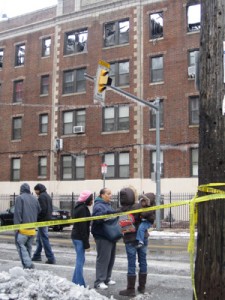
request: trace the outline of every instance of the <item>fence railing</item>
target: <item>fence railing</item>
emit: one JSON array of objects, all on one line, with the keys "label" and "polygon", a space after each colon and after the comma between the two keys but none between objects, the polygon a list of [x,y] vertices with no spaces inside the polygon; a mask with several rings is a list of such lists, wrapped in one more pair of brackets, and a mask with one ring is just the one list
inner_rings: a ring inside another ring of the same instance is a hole
[{"label": "fence railing", "polygon": [[[174,206],[176,207],[162,209],[160,210],[161,228],[184,228],[184,229],[189,227],[189,205],[184,205],[180,206]],[[52,193],[51,196],[53,201],[53,205],[62,209],[68,210],[71,212],[71,216],[73,216],[73,209],[78,199],[79,195],[74,193],[61,195]],[[175,203],[179,201],[191,200],[194,196],[194,194],[186,193],[174,193],[170,192],[170,193],[161,195],[161,204]],[[6,195],[0,194],[0,212],[4,211],[14,205],[15,201],[17,195],[15,194],[10,195]],[[111,201],[112,207],[116,210],[120,205],[119,193],[113,195]]]}]

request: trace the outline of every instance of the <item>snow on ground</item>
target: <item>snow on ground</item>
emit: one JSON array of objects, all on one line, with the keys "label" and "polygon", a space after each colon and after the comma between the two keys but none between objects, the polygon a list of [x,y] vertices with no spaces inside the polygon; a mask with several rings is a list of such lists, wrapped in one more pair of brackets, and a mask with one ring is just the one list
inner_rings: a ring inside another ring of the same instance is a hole
[{"label": "snow on ground", "polygon": [[[15,267],[6,272],[0,272],[0,300],[28,300],[32,299],[39,300],[52,300],[50,299],[59,300],[105,300],[109,298],[99,294],[94,289],[90,289],[86,288],[76,285],[64,278],[59,277],[54,275],[50,272],[46,271],[32,270],[25,270],[20,267]],[[115,299],[112,296],[111,300]]]},{"label": "snow on ground", "polygon": [[[184,238],[190,238],[190,234],[189,232],[181,231],[176,232],[172,231],[163,231],[151,230],[151,229],[149,230],[150,238],[157,239],[165,238],[165,239],[169,238],[167,239]],[[197,236],[197,233],[195,233],[195,236]]]}]

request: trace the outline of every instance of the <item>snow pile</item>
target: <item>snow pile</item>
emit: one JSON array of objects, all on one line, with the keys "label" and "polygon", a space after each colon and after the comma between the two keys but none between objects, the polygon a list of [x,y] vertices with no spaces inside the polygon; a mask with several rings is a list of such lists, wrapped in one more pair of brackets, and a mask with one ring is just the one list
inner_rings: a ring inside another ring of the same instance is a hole
[{"label": "snow pile", "polygon": [[[105,300],[109,298],[99,294],[93,289],[89,289],[76,285],[64,278],[59,277],[54,275],[50,272],[46,271],[34,270],[25,270],[19,267],[15,267],[6,272],[0,273],[0,300],[28,300],[32,299],[39,300],[54,300]],[[112,300],[115,298],[110,298]]]}]

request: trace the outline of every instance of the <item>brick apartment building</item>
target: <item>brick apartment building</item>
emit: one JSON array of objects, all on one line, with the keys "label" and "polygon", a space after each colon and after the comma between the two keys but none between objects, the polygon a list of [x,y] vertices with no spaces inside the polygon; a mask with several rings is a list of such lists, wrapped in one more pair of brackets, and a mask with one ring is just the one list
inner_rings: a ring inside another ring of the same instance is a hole
[{"label": "brick apartment building", "polygon": [[198,166],[198,115],[199,97],[195,85],[195,56],[199,48],[200,17],[199,8],[199,1],[187,0],[113,0],[108,2],[99,0],[58,0],[58,5],[9,19],[5,18],[0,21],[0,156],[1,160],[0,187],[1,194],[17,192],[21,182],[28,181],[31,185],[42,181],[47,187],[49,192],[61,193],[80,192],[84,187],[97,192],[104,185],[100,166],[104,161],[107,165],[106,184],[115,193],[126,184],[132,184],[140,191],[155,191],[154,173],[156,169],[156,123],[154,110],[134,102],[110,89],[106,91],[105,107],[93,101],[94,83],[86,79],[84,73],[95,76],[99,60],[104,60],[110,63],[111,67],[110,75],[114,85],[142,99],[153,101],[158,97],[160,101],[161,113],[160,128],[161,150],[161,192],[195,192],[197,184]]}]

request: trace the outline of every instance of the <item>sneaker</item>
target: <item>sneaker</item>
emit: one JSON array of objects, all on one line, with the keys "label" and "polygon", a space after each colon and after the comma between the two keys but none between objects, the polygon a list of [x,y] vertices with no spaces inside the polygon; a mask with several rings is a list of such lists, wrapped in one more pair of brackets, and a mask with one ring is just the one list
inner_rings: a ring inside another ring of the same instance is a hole
[{"label": "sneaker", "polygon": [[101,283],[97,285],[97,288],[104,290],[108,288],[108,286],[103,282],[101,282]]},{"label": "sneaker", "polygon": [[111,280],[105,284],[110,285],[115,285],[117,283],[115,281]]},{"label": "sneaker", "polygon": [[48,260],[44,263],[49,264],[56,264],[56,261],[52,261]]},{"label": "sneaker", "polygon": [[42,258],[40,257],[34,257],[33,256],[32,261],[42,261]]}]

